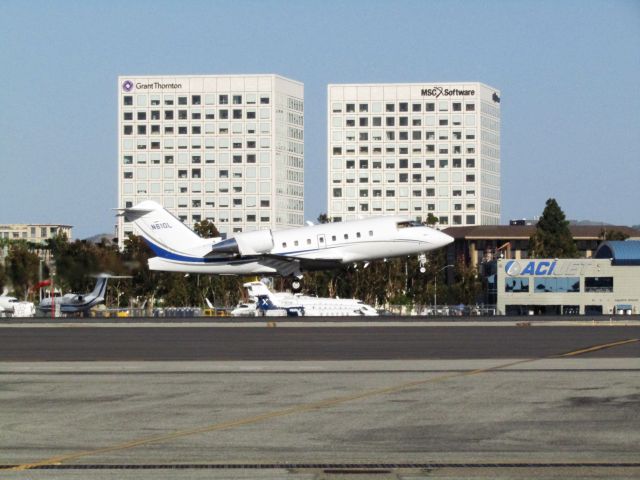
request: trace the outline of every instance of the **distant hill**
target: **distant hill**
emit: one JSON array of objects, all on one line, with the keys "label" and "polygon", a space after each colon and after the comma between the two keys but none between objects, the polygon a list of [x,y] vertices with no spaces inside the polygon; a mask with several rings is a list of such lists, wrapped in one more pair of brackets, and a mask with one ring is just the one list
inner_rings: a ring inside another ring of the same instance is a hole
[{"label": "distant hill", "polygon": [[591,226],[609,226],[614,225],[609,223],[599,221],[583,220],[569,220],[570,225]]},{"label": "distant hill", "polygon": [[[605,222],[598,221],[584,220],[569,220],[569,225],[588,226],[601,226],[605,227],[616,226],[627,226],[625,225],[617,225]],[[637,224],[629,227],[633,229],[640,230],[640,224]]]}]

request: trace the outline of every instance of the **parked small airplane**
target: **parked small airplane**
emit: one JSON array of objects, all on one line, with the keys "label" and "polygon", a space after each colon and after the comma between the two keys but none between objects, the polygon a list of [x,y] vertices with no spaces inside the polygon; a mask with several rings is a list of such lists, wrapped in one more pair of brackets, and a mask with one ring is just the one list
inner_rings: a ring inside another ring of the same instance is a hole
[{"label": "parked small airplane", "polygon": [[9,290],[5,289],[0,296],[0,313],[13,313],[14,308],[14,304],[18,301],[16,297],[8,296],[7,294]]},{"label": "parked small airplane", "polygon": [[355,262],[366,262],[371,260],[421,254],[427,251],[442,247],[452,242],[453,238],[439,231],[405,217],[397,216],[375,217],[359,220],[313,225],[275,231],[269,229],[239,233],[227,239],[218,238],[208,239],[200,237],[155,201],[146,200],[133,207],[120,210],[125,219],[132,222],[157,256],[149,259],[149,269],[154,270],[180,272],[239,275],[262,274],[302,277],[302,271],[324,270]]},{"label": "parked small airplane", "polygon": [[15,316],[26,317],[35,315],[35,310],[33,302],[20,301],[15,297],[7,295],[8,291],[6,287],[0,296],[0,317],[9,315],[10,316]]},{"label": "parked small airplane", "polygon": [[71,293],[60,296],[48,297],[41,300],[38,309],[44,312],[51,312],[52,301],[55,309],[59,303],[60,313],[84,313],[94,306],[104,302],[108,279],[113,278],[131,278],[122,276],[115,276],[103,273],[98,275],[95,287],[92,292],[84,294],[77,294]]},{"label": "parked small airplane", "polygon": [[249,297],[255,299],[254,315],[259,314],[265,315],[300,316],[378,316],[377,310],[358,299],[347,299],[316,297],[286,292],[271,292],[265,284],[258,281],[245,283],[243,286],[248,289]]}]

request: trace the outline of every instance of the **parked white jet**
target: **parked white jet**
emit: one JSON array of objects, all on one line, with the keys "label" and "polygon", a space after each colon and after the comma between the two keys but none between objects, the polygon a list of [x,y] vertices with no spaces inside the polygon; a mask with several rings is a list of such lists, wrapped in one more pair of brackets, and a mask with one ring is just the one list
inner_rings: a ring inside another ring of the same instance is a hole
[{"label": "parked white jet", "polygon": [[84,294],[76,294],[72,293],[66,294],[60,297],[54,296],[53,298],[49,297],[42,299],[38,307],[42,312],[51,312],[53,302],[54,306],[60,305],[60,312],[65,313],[84,313],[94,306],[104,302],[108,278],[131,278],[129,277],[114,276],[107,274],[98,274],[95,287],[92,292]]},{"label": "parked white jet", "polygon": [[269,229],[239,233],[228,239],[215,238],[207,239],[198,236],[177,218],[154,201],[144,201],[133,207],[121,210],[126,220],[132,222],[157,256],[149,259],[149,269],[154,270],[180,272],[239,275],[260,274],[274,274],[301,277],[301,271],[322,270],[336,268],[344,264],[401,256],[416,255],[445,246],[453,241],[452,237],[408,218],[399,216],[373,217],[367,219],[314,225],[275,231]]},{"label": "parked white jet", "polygon": [[0,296],[0,315],[13,314],[15,305],[19,300],[15,297],[7,295],[8,291],[5,289]]},{"label": "parked white jet", "polygon": [[258,281],[243,284],[248,291],[249,297],[256,300],[254,315],[260,313],[264,315],[279,314],[290,316],[378,316],[377,310],[358,299],[347,299],[316,297],[286,292],[271,292],[265,284]]},{"label": "parked white jet", "polygon": [[0,317],[6,316],[23,317],[29,317],[35,314],[34,302],[20,301],[15,297],[6,295],[9,291],[5,288],[0,296]]}]

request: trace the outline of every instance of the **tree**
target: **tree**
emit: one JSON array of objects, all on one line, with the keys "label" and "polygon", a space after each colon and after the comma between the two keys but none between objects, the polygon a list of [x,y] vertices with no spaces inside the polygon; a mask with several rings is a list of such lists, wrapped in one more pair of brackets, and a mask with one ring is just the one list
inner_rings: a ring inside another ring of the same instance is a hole
[{"label": "tree", "polygon": [[127,295],[131,298],[146,299],[149,306],[153,306],[157,292],[164,287],[164,280],[167,275],[153,272],[148,269],[148,260],[153,254],[153,253],[141,236],[131,234],[125,240],[122,256],[132,278],[126,289]]},{"label": "tree", "polygon": [[30,251],[26,244],[22,242],[12,244],[7,257],[8,269],[8,276],[15,292],[26,298],[30,287],[36,284],[38,280],[40,259],[36,254]]},{"label": "tree", "polygon": [[205,238],[209,238],[220,237],[220,233],[215,225],[212,221],[205,219],[195,224],[193,230],[199,235]]},{"label": "tree", "polygon": [[332,221],[332,219],[325,213],[321,213],[317,218],[317,223],[322,224],[331,223]]},{"label": "tree", "polygon": [[536,226],[536,231],[530,238],[530,249],[533,257],[544,258],[577,258],[579,255],[578,250],[569,229],[569,223],[566,219],[564,213],[558,204],[555,199],[551,198],[546,201],[546,206]]},{"label": "tree", "polygon": [[452,300],[456,303],[461,303],[467,305],[477,304],[482,292],[482,284],[478,277],[477,270],[470,265],[466,265],[462,260],[455,265],[455,274],[456,278],[455,282],[451,287]]},{"label": "tree", "polygon": [[6,271],[5,267],[1,262],[0,265],[0,292],[3,292],[5,288],[7,282],[6,281]]},{"label": "tree", "polygon": [[629,235],[619,230],[615,229],[608,229],[602,228],[600,235],[601,239],[605,241],[623,241],[629,238]]}]

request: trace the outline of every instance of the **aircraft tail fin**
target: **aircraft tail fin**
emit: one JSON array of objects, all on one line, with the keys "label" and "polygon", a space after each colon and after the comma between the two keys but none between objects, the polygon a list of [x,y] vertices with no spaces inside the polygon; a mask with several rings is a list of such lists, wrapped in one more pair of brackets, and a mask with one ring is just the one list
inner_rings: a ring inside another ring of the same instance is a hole
[{"label": "aircraft tail fin", "polygon": [[106,293],[107,283],[109,276],[104,274],[98,276],[97,279],[96,284],[93,290],[90,294],[96,297],[94,298],[100,298],[104,299]]},{"label": "aircraft tail fin", "polygon": [[193,250],[208,242],[200,237],[180,220],[156,202],[147,200],[133,207],[119,210],[127,221],[133,222],[145,240],[158,256],[168,258]]},{"label": "aircraft tail fin", "polygon": [[263,311],[275,309],[279,308],[274,304],[274,299],[272,294],[268,287],[261,282],[255,282],[249,282],[244,284],[243,286],[248,289],[249,296],[256,299],[258,309]]}]

